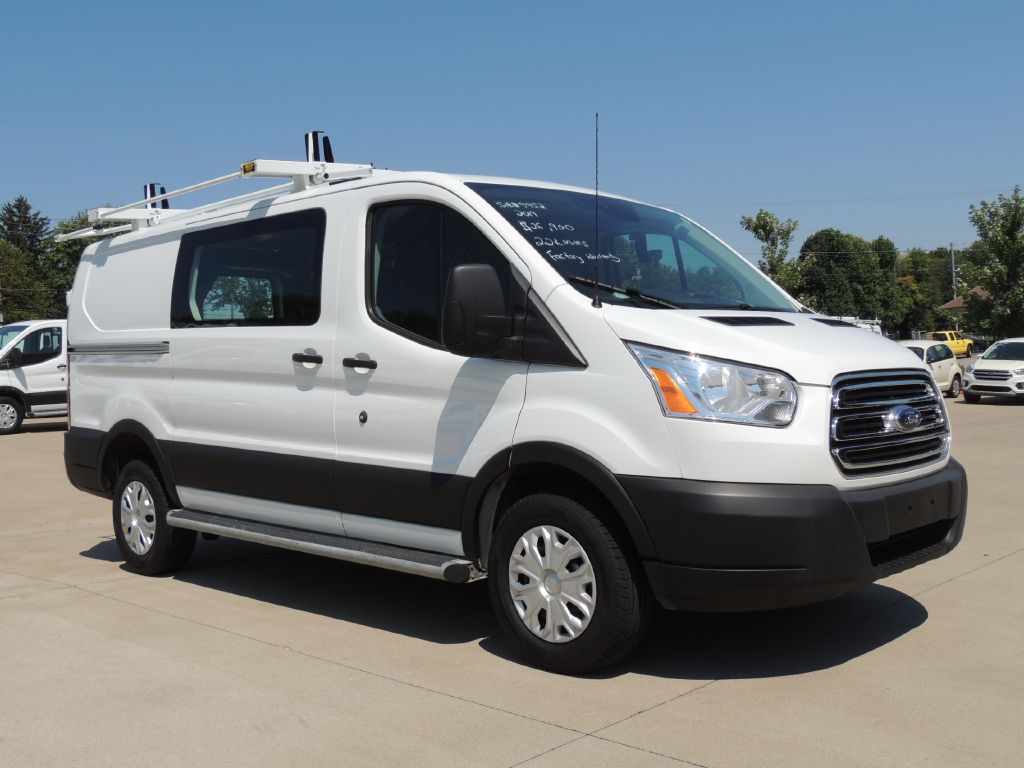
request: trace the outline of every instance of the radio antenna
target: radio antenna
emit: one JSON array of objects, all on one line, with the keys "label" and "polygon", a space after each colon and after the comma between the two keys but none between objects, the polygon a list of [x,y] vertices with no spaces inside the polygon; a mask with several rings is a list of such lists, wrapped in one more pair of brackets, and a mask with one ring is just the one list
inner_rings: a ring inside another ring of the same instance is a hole
[{"label": "radio antenna", "polygon": [[599,113],[595,112],[595,227],[595,237],[594,293],[592,304],[593,308],[601,308],[602,304],[599,297],[600,283],[600,258],[599,215]]}]

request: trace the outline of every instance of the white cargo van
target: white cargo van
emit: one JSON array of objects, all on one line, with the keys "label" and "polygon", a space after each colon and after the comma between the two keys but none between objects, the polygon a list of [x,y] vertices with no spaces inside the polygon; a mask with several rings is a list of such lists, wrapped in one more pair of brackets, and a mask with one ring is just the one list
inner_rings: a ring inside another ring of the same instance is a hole
[{"label": "white cargo van", "polygon": [[104,222],[120,221],[120,235],[86,247],[70,297],[71,417],[65,453],[68,476],[77,487],[112,499],[116,540],[129,566],[149,575],[184,566],[200,531],[458,582],[487,577],[499,625],[530,663],[566,673],[597,669],[634,648],[654,605],[697,611],[761,610],[828,599],[949,552],[963,535],[967,492],[964,469],[949,456],[950,432],[942,398],[927,368],[908,349],[837,320],[809,314],[738,254],[692,220],[666,209],[588,190],[535,181],[392,171],[320,161],[317,136],[306,162],[254,161],[223,178],[287,176],[285,186],[189,212],[150,207],[178,194],[151,195],[136,205],[93,211],[94,236]]},{"label": "white cargo van", "polygon": [[67,415],[67,387],[66,380],[67,354],[64,341],[66,325],[65,320],[31,320],[13,323],[0,327],[0,436],[17,432],[25,418]]}]

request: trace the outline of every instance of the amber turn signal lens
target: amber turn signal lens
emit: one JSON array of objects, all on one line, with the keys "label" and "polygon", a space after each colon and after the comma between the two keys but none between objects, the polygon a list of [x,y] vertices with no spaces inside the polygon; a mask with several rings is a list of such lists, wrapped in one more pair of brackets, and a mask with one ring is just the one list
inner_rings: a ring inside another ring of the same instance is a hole
[{"label": "amber turn signal lens", "polygon": [[657,380],[662,396],[667,408],[674,412],[691,414],[698,412],[678,386],[671,375],[662,369],[654,367],[648,367]]}]

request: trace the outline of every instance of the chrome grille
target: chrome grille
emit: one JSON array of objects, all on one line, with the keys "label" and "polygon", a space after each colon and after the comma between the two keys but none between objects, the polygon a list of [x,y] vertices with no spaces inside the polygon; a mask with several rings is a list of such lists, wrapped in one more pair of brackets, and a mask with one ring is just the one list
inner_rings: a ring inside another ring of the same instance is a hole
[{"label": "chrome grille", "polygon": [[1002,370],[981,370],[975,369],[973,373],[974,378],[980,380],[991,380],[1004,381],[1010,379],[1012,375],[1010,371]]},{"label": "chrome grille", "polygon": [[[923,371],[897,370],[843,374],[835,378],[832,387],[832,412],[830,431],[830,447],[833,458],[846,476],[859,476],[904,470],[943,459],[948,452],[949,430],[940,394],[930,375]],[[900,427],[896,424],[895,410],[899,406],[909,406],[919,412],[921,419],[915,428]]]}]

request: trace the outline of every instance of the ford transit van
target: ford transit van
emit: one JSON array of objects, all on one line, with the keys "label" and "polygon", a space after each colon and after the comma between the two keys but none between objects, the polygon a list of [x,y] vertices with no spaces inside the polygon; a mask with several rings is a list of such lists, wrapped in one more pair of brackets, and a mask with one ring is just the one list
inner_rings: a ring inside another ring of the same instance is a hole
[{"label": "ford transit van", "polygon": [[17,432],[21,427],[24,418],[63,416],[67,414],[67,390],[66,381],[67,353],[64,339],[66,326],[65,320],[28,320],[0,326],[0,436]]},{"label": "ford transit van", "polygon": [[950,429],[941,394],[925,364],[902,346],[837,320],[810,313],[714,235],[684,215],[639,201],[546,182],[377,169],[324,162],[314,155],[305,162],[252,161],[231,177],[286,177],[286,186],[191,211],[154,208],[174,192],[92,215],[95,224],[124,220],[116,236],[85,248],[70,297],[71,421],[64,451],[68,476],[76,487],[111,499],[116,543],[130,568],[153,575],[185,566],[200,531],[456,582],[487,578],[498,625],[529,663],[575,674],[609,665],[635,648],[654,606],[693,611],[762,610],[826,600],[950,552],[963,533],[967,493],[964,469],[950,455]]}]

